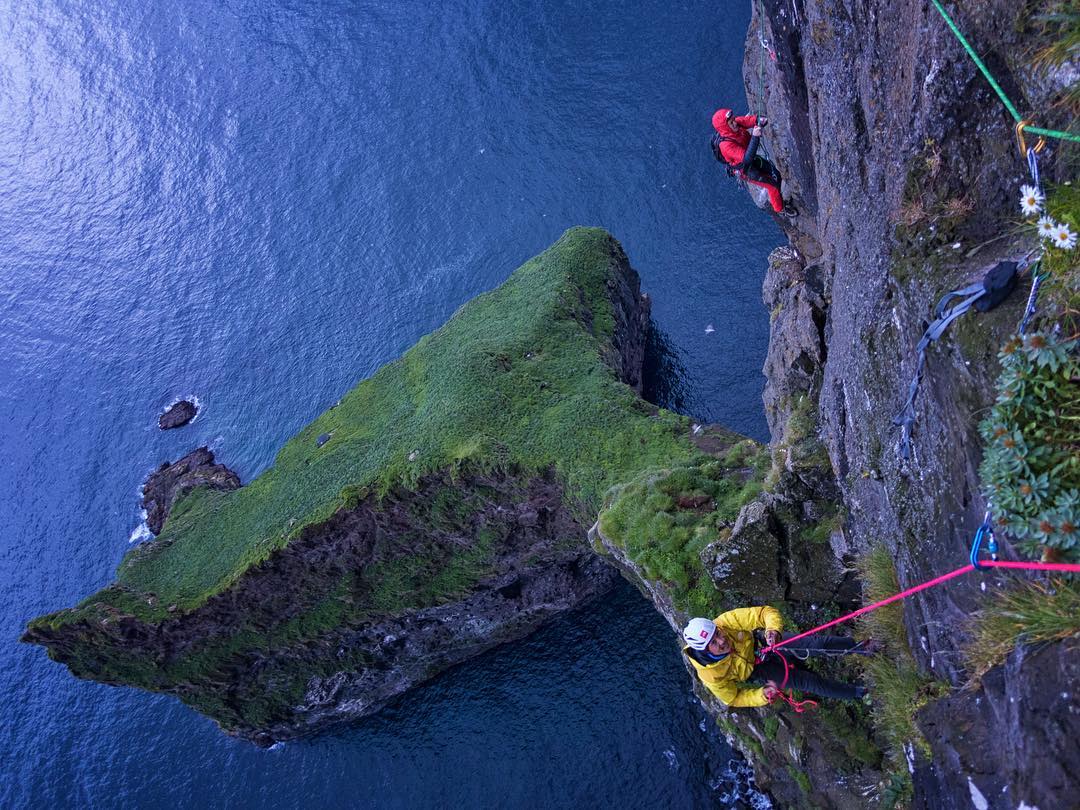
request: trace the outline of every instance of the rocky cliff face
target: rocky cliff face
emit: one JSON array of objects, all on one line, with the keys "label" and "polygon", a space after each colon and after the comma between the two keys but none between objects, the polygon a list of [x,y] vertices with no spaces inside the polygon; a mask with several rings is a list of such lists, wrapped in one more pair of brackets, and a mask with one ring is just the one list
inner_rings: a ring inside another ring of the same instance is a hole
[{"label": "rocky cliff face", "polygon": [[214,455],[207,447],[201,447],[173,463],[165,462],[149,476],[142,489],[142,504],[147,516],[147,525],[154,535],[160,534],[169,513],[176,502],[185,495],[201,486],[220,491],[230,491],[241,486],[240,477],[223,465],[215,464]]},{"label": "rocky cliff face", "polygon": [[[977,413],[992,401],[997,348],[1020,318],[1022,291],[990,314],[965,316],[929,353],[910,460],[901,460],[890,418],[902,405],[931,302],[1030,246],[1007,233],[1023,173],[1008,117],[926,0],[760,0],[747,42],[746,83],[753,104],[773,120],[766,140],[801,214],[770,261],[763,292],[772,325],[764,403],[773,439],[767,451],[720,428],[697,426],[639,400],[647,308],[624,253],[607,234],[576,230],[347,397],[283,449],[274,471],[232,494],[205,489],[159,500],[174,508],[160,539],[124,562],[119,583],[73,609],[34,621],[25,635],[81,677],[172,693],[235,733],[265,744],[373,711],[395,694],[494,644],[520,637],[549,616],[606,588],[611,574],[580,542],[596,511],[594,546],[637,583],[676,629],[690,616],[756,601],[781,604],[790,625],[810,626],[859,604],[851,566],[878,547],[904,587],[960,566],[986,505],[979,495]],[[807,716],[772,710],[729,712],[701,693],[725,733],[756,765],[758,782],[782,806],[864,807],[906,800],[919,807],[1059,807],[1079,793],[1077,649],[1064,644],[1017,650],[973,691],[961,690],[967,618],[1006,577],[965,579],[906,600],[891,654],[911,659],[920,740],[900,745],[901,773],[882,751],[900,744],[877,729],[863,706],[826,706]],[[1000,0],[959,7],[960,22],[1012,97],[1044,110],[1055,83],[1024,78],[1021,8]],[[223,548],[243,550],[215,579],[203,573]],[[1054,146],[1043,157],[1044,177],[1066,179]]]},{"label": "rocky cliff face", "polygon": [[[909,586],[961,566],[985,508],[977,476],[982,444],[975,430],[981,413],[993,400],[998,348],[1016,326],[1024,305],[1026,284],[993,313],[965,316],[929,351],[926,376],[919,394],[911,460],[902,461],[890,417],[901,408],[915,365],[915,346],[926,326],[931,305],[945,292],[979,279],[986,267],[1034,247],[1009,235],[1026,166],[1017,151],[1010,117],[936,12],[926,1],[762,0],[748,36],[745,81],[753,104],[772,120],[766,140],[802,215],[789,230],[791,248],[776,252],[765,283],[765,300],[773,315],[765,402],[775,446],[783,444],[802,396],[809,399],[846,516],[843,530],[832,533],[832,549],[839,558],[883,545],[895,563],[900,586]],[[972,692],[959,692],[922,710],[920,722],[933,757],[912,750],[916,807],[1053,807],[1080,793],[1078,749],[1053,742],[1080,733],[1080,711],[1074,690],[1078,650],[1063,644],[1037,653],[1019,651]],[[1025,10],[1016,3],[988,2],[951,4],[960,24],[1009,94],[1022,109],[1039,109],[1041,126],[1068,126],[1068,112],[1050,105],[1063,77],[1036,78],[1028,63],[1033,43],[1023,37]],[[979,574],[904,601],[904,620],[911,650],[924,673],[958,688],[965,681],[961,651],[970,617],[1005,578]],[[1062,146],[1052,143],[1041,159],[1043,180],[1068,180]]]}]

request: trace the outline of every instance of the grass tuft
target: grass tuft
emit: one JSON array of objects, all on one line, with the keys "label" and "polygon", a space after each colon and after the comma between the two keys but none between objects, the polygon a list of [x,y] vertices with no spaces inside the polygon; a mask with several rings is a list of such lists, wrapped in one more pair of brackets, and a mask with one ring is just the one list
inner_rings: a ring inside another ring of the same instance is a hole
[{"label": "grass tuft", "polygon": [[[860,659],[873,695],[872,717],[875,729],[884,740],[894,775],[902,779],[910,779],[904,748],[908,744],[929,755],[929,745],[916,726],[915,715],[924,705],[947,692],[948,686],[925,676],[919,670],[909,646],[900,601],[862,615],[859,621],[861,633],[885,642],[884,653]],[[858,565],[864,588],[863,597],[867,603],[878,601],[898,593],[900,589],[894,562],[886,548],[879,546],[860,558]]]},{"label": "grass tuft", "polygon": [[1050,584],[1025,583],[1011,590],[995,592],[985,607],[975,615],[971,641],[965,650],[965,659],[970,680],[969,685],[974,686],[989,669],[1002,663],[1018,644],[1056,641],[1080,636],[1080,587],[1077,583],[1058,580]]},{"label": "grass tuft", "polygon": [[613,490],[600,517],[600,527],[605,537],[620,545],[646,578],[663,582],[676,608],[692,615],[715,615],[721,606],[719,593],[701,562],[700,556],[705,547],[729,532],[741,508],[760,493],[768,458],[767,448],[732,434],[732,445],[723,459],[700,457],[682,465],[648,471],[632,481]]}]

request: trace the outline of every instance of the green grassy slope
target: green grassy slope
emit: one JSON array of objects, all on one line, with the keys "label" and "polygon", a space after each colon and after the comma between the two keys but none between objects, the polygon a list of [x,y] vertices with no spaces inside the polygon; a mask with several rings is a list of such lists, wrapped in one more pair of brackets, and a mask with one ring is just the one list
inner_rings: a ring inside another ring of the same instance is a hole
[{"label": "green grassy slope", "polygon": [[[164,616],[170,604],[188,612],[205,602],[303,530],[369,491],[379,492],[400,483],[412,486],[422,475],[467,464],[488,468],[555,469],[584,522],[594,515],[607,488],[648,468],[682,463],[698,455],[687,439],[687,420],[643,403],[601,360],[616,323],[607,293],[616,242],[603,230],[576,228],[516,271],[506,283],[464,305],[448,323],[353,389],[282,448],[272,468],[241,489],[227,493],[198,490],[177,504],[158,540],[130,551],[118,569],[118,585],[88,597],[79,608],[106,604],[149,621]],[[77,608],[37,620],[56,625],[81,617]],[[316,436],[332,432],[331,441],[317,449]]]}]

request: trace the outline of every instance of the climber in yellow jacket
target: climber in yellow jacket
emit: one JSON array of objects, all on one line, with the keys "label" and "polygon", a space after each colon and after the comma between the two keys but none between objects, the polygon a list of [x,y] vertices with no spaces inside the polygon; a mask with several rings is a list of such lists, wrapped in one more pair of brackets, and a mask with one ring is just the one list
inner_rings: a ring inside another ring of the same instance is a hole
[{"label": "climber in yellow jacket", "polygon": [[798,663],[808,658],[849,654],[874,654],[881,645],[871,640],[860,642],[841,636],[811,636],[792,645],[783,647],[784,661],[773,651],[761,663],[756,663],[755,654],[760,647],[774,645],[783,638],[783,621],[779,612],[770,606],[736,608],[712,619],[692,618],[683,631],[683,638],[687,645],[683,651],[708,690],[728,706],[753,707],[766,705],[774,698],[784,680],[786,659],[787,686],[822,696],[850,700],[862,699],[866,694],[865,687],[829,680],[801,667]]}]

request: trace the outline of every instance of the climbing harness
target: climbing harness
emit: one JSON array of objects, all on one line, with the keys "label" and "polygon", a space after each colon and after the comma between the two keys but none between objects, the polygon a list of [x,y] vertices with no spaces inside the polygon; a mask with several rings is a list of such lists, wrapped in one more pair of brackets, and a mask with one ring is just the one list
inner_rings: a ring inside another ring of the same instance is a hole
[{"label": "climbing harness", "polygon": [[[770,705],[778,698],[789,705],[798,713],[803,713],[807,707],[818,707],[818,702],[809,699],[800,701],[794,699],[792,688],[785,695],[784,690],[789,680],[791,671],[794,667],[788,661],[785,654],[790,655],[798,661],[808,661],[810,657],[810,650],[805,650],[802,656],[797,650],[779,651],[778,644],[771,647],[767,647],[756,653],[755,658],[755,664],[762,664],[770,654],[779,658],[784,668],[784,676],[773,698],[769,700]],[[866,646],[867,641],[860,641],[849,649],[841,650],[827,650],[821,649],[814,651],[825,657],[838,657],[851,654],[862,655],[869,654],[864,650],[858,648]]]},{"label": "climbing harness", "polygon": [[[931,1],[952,32],[975,63],[1017,124],[1017,140],[1022,154],[1027,152],[1023,137],[1024,130],[1031,134],[1075,142],[1080,142],[1080,135],[1056,130],[1047,129],[1031,126],[1029,121],[1023,118],[986,66],[946,11],[939,0]],[[1037,142],[1035,150],[1041,152],[1041,147]]]},{"label": "climbing harness", "polygon": [[810,707],[818,707],[818,703],[812,699],[808,699],[800,701],[795,699],[791,688],[785,695],[784,691],[789,679],[791,667],[783,653],[778,650],[768,648],[757,657],[757,662],[761,663],[768,654],[774,654],[780,659],[784,668],[784,677],[778,688],[768,702],[771,704],[778,698],[793,708],[795,712],[800,714],[804,712]]}]

